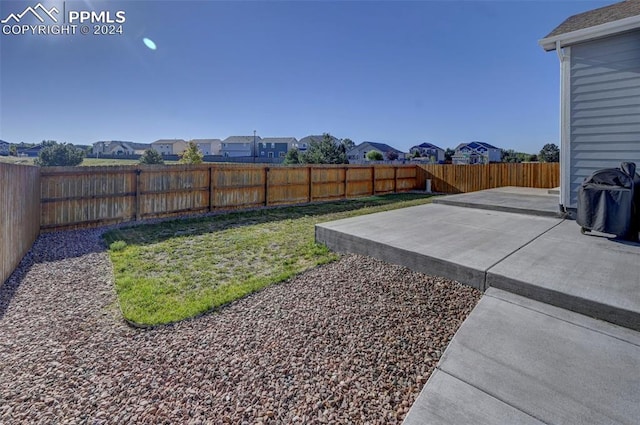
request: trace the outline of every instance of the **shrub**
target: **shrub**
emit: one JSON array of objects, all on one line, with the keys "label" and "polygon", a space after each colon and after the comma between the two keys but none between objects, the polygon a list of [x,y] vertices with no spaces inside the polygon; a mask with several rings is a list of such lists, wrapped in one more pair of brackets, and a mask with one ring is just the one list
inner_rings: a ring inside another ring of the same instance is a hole
[{"label": "shrub", "polygon": [[196,143],[191,141],[188,145],[187,149],[180,155],[180,163],[191,164],[201,164],[203,161],[203,155],[200,151]]},{"label": "shrub", "polygon": [[299,151],[297,148],[293,148],[286,153],[283,163],[288,165],[293,164],[300,164]]},{"label": "shrub", "polygon": [[164,164],[164,161],[160,153],[154,149],[147,149],[140,158],[139,161],[140,164]]},{"label": "shrub", "polygon": [[379,161],[383,160],[383,154],[378,151],[373,150],[368,152],[367,152],[366,156],[367,160],[372,161]]},{"label": "shrub", "polygon": [[112,242],[109,247],[110,250],[114,252],[118,252],[123,250],[126,248],[127,244],[126,242],[121,240],[117,240],[117,241]]},{"label": "shrub", "polygon": [[76,166],[82,163],[85,155],[84,151],[69,144],[64,143],[60,144],[53,142],[42,148],[39,153],[38,158],[35,159],[34,164],[41,166]]}]

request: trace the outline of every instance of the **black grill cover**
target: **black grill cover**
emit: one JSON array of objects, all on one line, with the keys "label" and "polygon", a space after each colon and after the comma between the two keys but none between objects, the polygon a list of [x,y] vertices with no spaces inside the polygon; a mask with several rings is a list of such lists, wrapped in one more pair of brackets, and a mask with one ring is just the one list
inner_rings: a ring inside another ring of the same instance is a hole
[{"label": "black grill cover", "polygon": [[635,213],[635,163],[623,163],[620,169],[605,169],[596,171],[584,181],[578,191],[577,223],[585,229],[594,230],[615,235],[621,237],[627,237],[634,238],[633,231],[637,232],[637,227]]}]

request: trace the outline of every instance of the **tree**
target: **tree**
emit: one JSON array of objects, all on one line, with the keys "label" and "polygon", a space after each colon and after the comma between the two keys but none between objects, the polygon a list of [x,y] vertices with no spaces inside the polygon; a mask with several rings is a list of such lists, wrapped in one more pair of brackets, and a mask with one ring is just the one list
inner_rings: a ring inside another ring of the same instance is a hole
[{"label": "tree", "polygon": [[538,156],[539,160],[545,162],[559,162],[559,156],[560,152],[558,146],[552,143],[549,143],[544,145]]},{"label": "tree", "polygon": [[396,151],[387,151],[385,155],[387,160],[393,161],[397,159],[398,159],[399,155]]},{"label": "tree", "polygon": [[180,156],[180,163],[189,164],[201,164],[203,161],[203,155],[200,151],[196,143],[191,140],[188,144],[187,148]]},{"label": "tree", "polygon": [[347,152],[355,147],[355,143],[350,139],[348,138],[344,138],[346,139],[342,139],[342,144],[344,145],[345,149]]},{"label": "tree", "polygon": [[537,161],[537,156],[534,154],[530,154],[516,151],[512,149],[506,150],[501,150],[501,161],[509,163],[517,163],[533,161]]},{"label": "tree", "polygon": [[517,153],[512,149],[502,149],[501,152],[501,162],[510,163],[516,163],[521,162],[518,158]]},{"label": "tree", "polygon": [[367,152],[366,156],[367,160],[372,161],[379,161],[383,160],[383,155],[379,151],[373,150],[368,152]]},{"label": "tree", "polygon": [[452,160],[452,158],[455,154],[455,150],[450,148],[447,148],[445,151],[445,156],[444,154],[445,160],[445,162],[451,162]]},{"label": "tree", "polygon": [[9,149],[9,155],[13,156],[17,156],[17,149],[16,145],[11,145]]},{"label": "tree", "polygon": [[164,164],[164,161],[160,153],[154,149],[146,149],[139,159],[139,164]]},{"label": "tree", "polygon": [[75,147],[71,144],[62,143],[60,144],[54,141],[47,141],[46,146],[43,140],[43,146],[34,162],[36,165],[43,166],[76,166],[83,162],[85,154],[83,150]]},{"label": "tree", "polygon": [[413,159],[414,158],[418,158],[421,157],[421,154],[419,149],[415,149],[412,154]]},{"label": "tree", "polygon": [[302,153],[299,157],[301,163],[318,164],[348,164],[345,145],[340,141],[335,138],[328,133],[324,133],[322,141],[311,141],[306,152]]},{"label": "tree", "polygon": [[300,157],[299,159],[300,154],[299,150],[297,148],[293,148],[286,153],[283,163],[288,165],[295,164],[300,164]]}]

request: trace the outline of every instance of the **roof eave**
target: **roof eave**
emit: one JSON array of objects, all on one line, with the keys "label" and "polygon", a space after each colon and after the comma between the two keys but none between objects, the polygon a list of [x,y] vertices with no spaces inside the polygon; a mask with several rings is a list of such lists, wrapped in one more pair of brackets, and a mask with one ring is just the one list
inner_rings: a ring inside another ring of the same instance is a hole
[{"label": "roof eave", "polygon": [[541,39],[538,43],[545,51],[552,51],[556,49],[557,42],[560,42],[561,47],[604,37],[615,34],[629,31],[640,28],[640,15],[634,16],[590,27]]}]

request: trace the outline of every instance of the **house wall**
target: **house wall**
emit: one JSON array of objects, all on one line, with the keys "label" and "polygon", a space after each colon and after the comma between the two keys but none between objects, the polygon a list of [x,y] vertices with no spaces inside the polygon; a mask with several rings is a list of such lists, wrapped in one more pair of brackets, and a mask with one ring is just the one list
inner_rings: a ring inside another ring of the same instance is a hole
[{"label": "house wall", "polygon": [[423,148],[413,148],[409,151],[412,155],[415,151],[419,151],[421,156],[424,157],[429,158],[433,155],[435,157],[435,161],[438,162],[444,161],[445,152],[441,149],[430,148],[426,148],[422,147]]},{"label": "house wall", "polygon": [[221,153],[223,156],[232,157],[249,157],[253,156],[253,150],[252,143],[248,142],[227,143],[223,142],[222,144]]},{"label": "house wall", "polygon": [[382,152],[368,145],[360,146],[355,147],[347,152],[347,158],[355,160],[366,160],[366,154],[370,151],[376,151],[382,153]]},{"label": "house wall", "polygon": [[152,143],[152,148],[160,153],[160,154],[165,155],[171,155],[173,151],[172,148],[171,144],[167,143]]},{"label": "house wall", "polygon": [[164,155],[177,155],[182,153],[187,147],[187,143],[182,141],[173,142],[157,143],[156,142],[152,143],[152,148],[156,150],[160,153]]},{"label": "house wall", "polygon": [[212,145],[211,143],[196,143],[197,146],[200,151],[203,155],[214,155],[215,153],[213,152]]},{"label": "house wall", "polygon": [[568,78],[570,110],[562,126],[568,126],[569,148],[569,175],[563,181],[568,183],[570,189],[563,194],[563,203],[565,207],[575,208],[577,204],[577,191],[584,178],[599,169],[617,167],[624,161],[636,162],[640,167],[640,31],[633,32],[571,46],[570,53],[570,66]]},{"label": "house wall", "polygon": [[283,157],[286,155],[288,148],[288,143],[281,143],[259,142],[258,145],[258,156],[262,158],[265,157],[269,157],[276,158]]},{"label": "house wall", "polygon": [[488,151],[489,161],[492,162],[501,162],[502,158],[501,151],[500,149],[489,149]]}]

